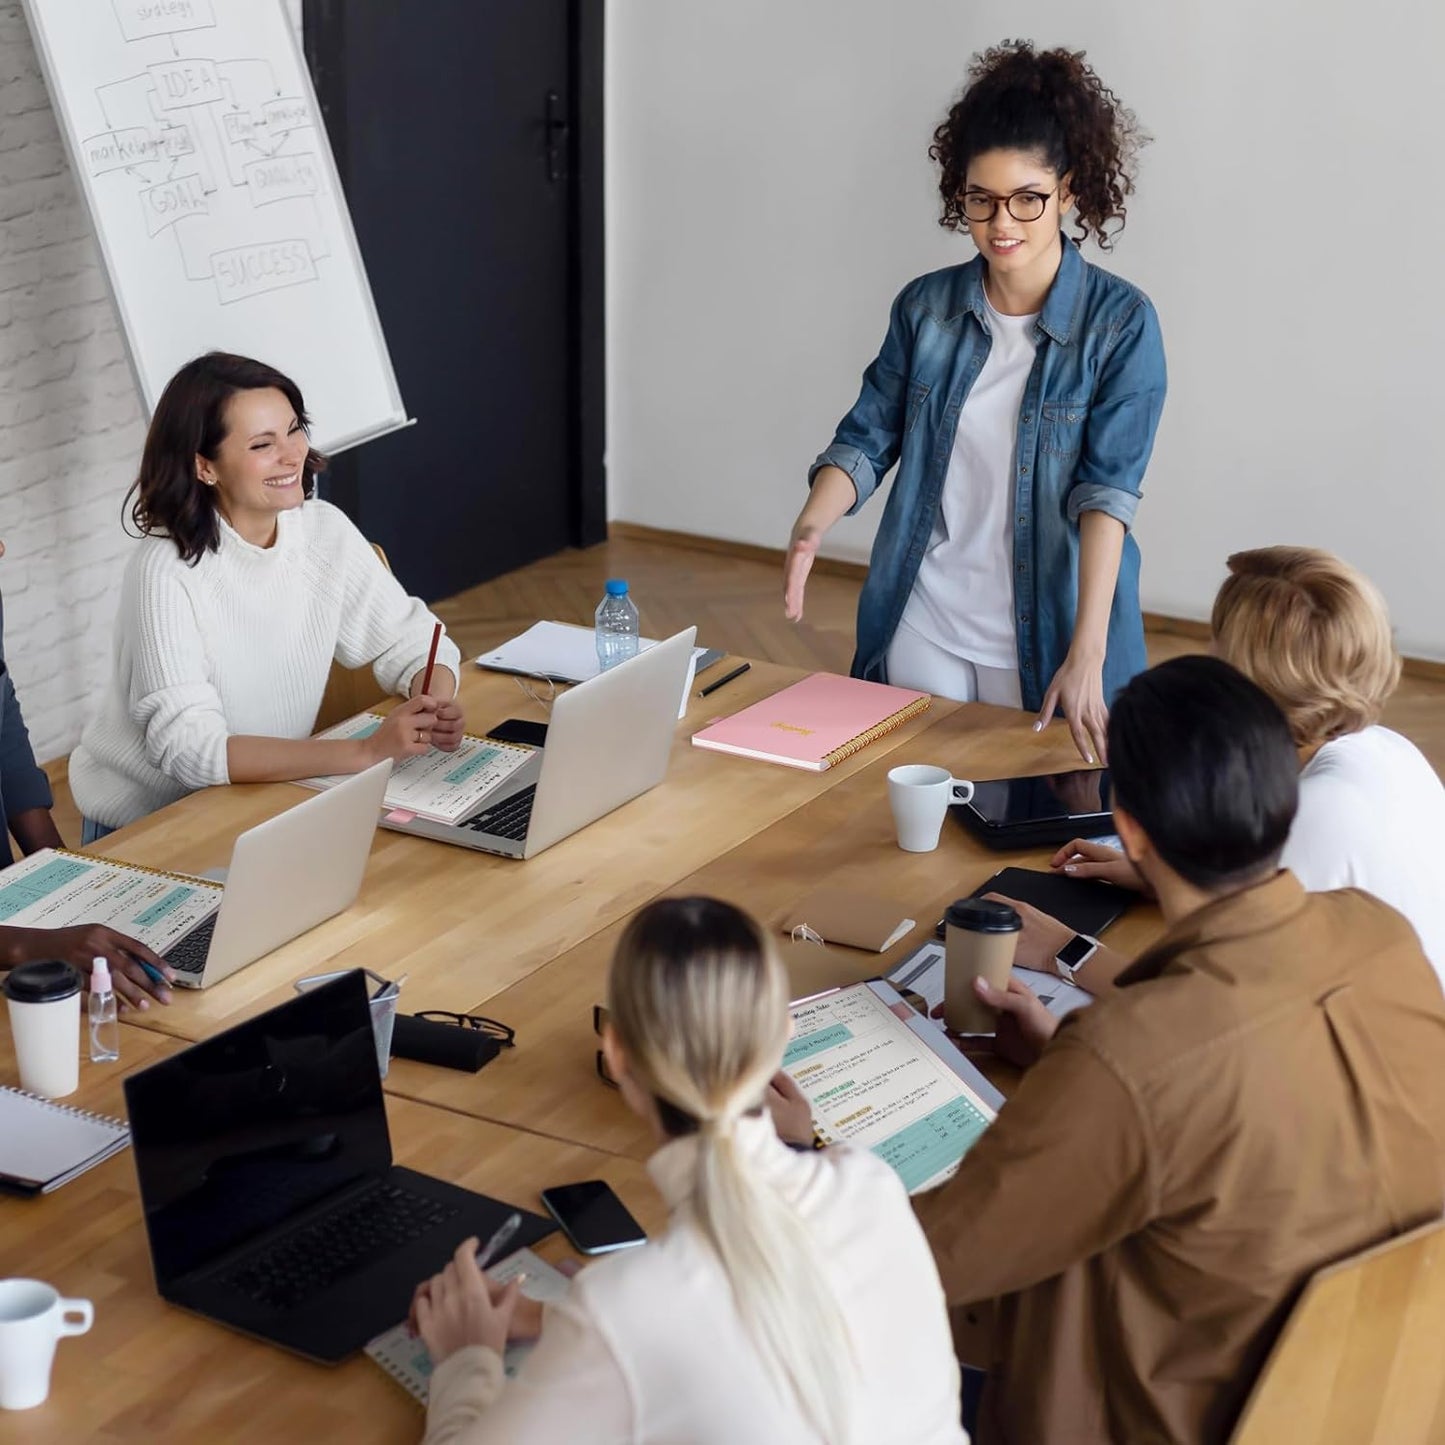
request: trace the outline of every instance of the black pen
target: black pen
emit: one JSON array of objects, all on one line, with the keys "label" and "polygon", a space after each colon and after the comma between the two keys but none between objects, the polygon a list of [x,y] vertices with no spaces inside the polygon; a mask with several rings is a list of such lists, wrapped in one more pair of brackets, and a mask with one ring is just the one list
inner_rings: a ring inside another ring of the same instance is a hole
[{"label": "black pen", "polygon": [[704,698],[736,678],[750,670],[750,663],[744,661],[740,666],[701,690],[697,696]]}]

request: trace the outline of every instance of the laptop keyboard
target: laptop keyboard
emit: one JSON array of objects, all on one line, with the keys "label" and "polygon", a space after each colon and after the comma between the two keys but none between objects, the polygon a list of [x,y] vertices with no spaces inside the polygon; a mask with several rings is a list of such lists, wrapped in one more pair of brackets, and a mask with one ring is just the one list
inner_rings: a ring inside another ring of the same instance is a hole
[{"label": "laptop keyboard", "polygon": [[204,970],[219,913],[213,914],[188,934],[170,951],[163,955],[165,962],[179,972],[199,974]]},{"label": "laptop keyboard", "polygon": [[360,1196],[289,1235],[225,1276],[223,1282],[260,1304],[276,1310],[288,1310],[343,1278],[390,1254],[458,1214],[457,1209],[391,1183],[376,1182]]},{"label": "laptop keyboard", "polygon": [[489,835],[519,841],[525,840],[528,829],[537,787],[533,785],[465,820],[459,825]]}]

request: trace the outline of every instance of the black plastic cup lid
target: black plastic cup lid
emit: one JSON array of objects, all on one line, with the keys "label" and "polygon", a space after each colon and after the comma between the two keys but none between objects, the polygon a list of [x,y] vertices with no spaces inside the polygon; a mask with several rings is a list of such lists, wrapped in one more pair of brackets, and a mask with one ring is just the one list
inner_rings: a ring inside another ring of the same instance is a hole
[{"label": "black plastic cup lid", "polygon": [[78,971],[69,964],[61,961],[39,961],[25,964],[12,969],[4,978],[3,990],[7,998],[19,1003],[44,1003],[62,1000],[81,992],[81,977]]},{"label": "black plastic cup lid", "polygon": [[945,925],[970,931],[988,933],[1008,933],[1022,930],[1022,921],[1017,911],[1007,904],[980,898],[963,898],[951,903],[945,913]]}]

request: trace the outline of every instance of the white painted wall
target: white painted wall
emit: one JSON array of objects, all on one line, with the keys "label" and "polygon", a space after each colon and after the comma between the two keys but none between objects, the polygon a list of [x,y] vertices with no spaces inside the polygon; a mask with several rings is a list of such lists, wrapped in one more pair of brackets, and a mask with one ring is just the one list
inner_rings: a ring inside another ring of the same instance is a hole
[{"label": "white painted wall", "polygon": [[[1445,50],[1445,7],[1432,0],[1387,0],[1357,11],[1336,0],[1211,1],[1096,0],[1086,11],[1063,0],[894,0],[609,0],[609,473],[614,517],[779,546],[801,499],[803,471],[855,394],[859,374],[881,340],[889,299],[910,276],[969,254],[933,224],[932,173],[923,153],[974,49],[1008,33],[1082,45],[1157,136],[1115,264],[1155,296],[1170,352],[1173,387],[1141,517],[1146,606],[1203,617],[1229,549],[1286,538],[1333,546],[1384,584],[1407,652],[1445,658],[1445,477],[1437,416],[1442,369],[1431,346],[1445,321],[1439,242],[1445,231],[1445,192],[1436,179],[1442,133],[1434,59]],[[70,176],[18,0],[0,0],[0,528],[7,653],[42,758],[67,752],[106,673],[113,609],[127,546],[118,518],[144,428],[83,208]],[[879,508],[840,526],[831,551],[864,558]]]},{"label": "white painted wall", "polygon": [[[803,496],[804,471],[856,394],[859,375],[880,344],[892,295],[913,275],[969,257],[971,245],[938,229],[927,140],[961,84],[970,53],[1007,35],[1081,47],[1152,133],[1127,230],[1108,263],[1148,290],[1161,313],[1172,387],[1139,520],[1146,608],[1205,618],[1228,551],[1282,540],[1328,546],[1362,566],[1385,587],[1405,652],[1445,659],[1445,465],[1440,430],[1445,284],[1440,55],[1445,52],[1445,6],[1436,1],[1252,0],[1008,0],[726,0],[610,0],[608,47],[609,486],[614,518],[780,547]],[[834,555],[865,558],[881,508],[876,503],[830,538]]]}]

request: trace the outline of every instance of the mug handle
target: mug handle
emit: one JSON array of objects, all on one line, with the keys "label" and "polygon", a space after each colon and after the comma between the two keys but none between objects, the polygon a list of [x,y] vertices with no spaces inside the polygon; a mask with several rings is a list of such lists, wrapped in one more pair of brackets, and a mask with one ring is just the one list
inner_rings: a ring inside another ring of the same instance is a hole
[{"label": "mug handle", "polygon": [[972,799],[975,790],[974,783],[968,780],[950,779],[950,785],[952,801],[961,804],[966,804]]},{"label": "mug handle", "polygon": [[[59,1332],[61,1336],[74,1336],[84,1334],[91,1329],[93,1322],[93,1305],[91,1301],[82,1299],[61,1299],[59,1303],[61,1312]],[[67,1317],[73,1315],[78,1315],[82,1318],[76,1321]]]}]

